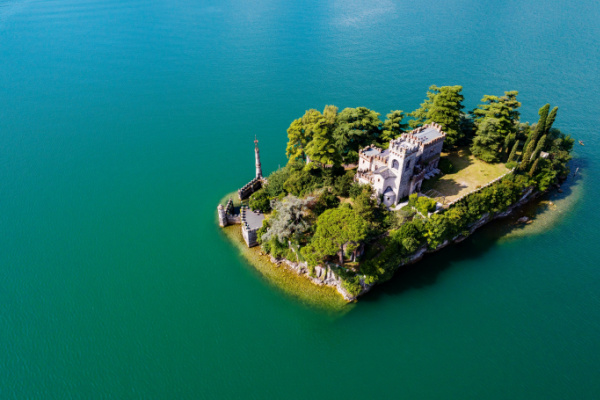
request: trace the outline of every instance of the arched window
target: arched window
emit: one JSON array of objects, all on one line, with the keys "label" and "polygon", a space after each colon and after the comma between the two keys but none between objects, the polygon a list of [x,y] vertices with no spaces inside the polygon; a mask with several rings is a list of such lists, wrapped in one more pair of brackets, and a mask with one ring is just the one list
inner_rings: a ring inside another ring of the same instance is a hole
[{"label": "arched window", "polygon": [[392,165],[392,169],[394,169],[398,170],[399,168],[399,162],[397,160],[393,160]]}]

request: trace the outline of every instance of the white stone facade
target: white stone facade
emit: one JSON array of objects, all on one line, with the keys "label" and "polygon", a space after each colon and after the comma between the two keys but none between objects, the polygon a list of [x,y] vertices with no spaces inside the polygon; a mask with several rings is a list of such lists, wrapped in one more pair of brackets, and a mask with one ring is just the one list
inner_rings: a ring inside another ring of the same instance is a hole
[{"label": "white stone facade", "polygon": [[407,133],[402,134],[399,138],[391,140],[388,149],[384,150],[372,145],[363,149],[359,153],[359,160],[358,169],[355,179],[359,182],[365,184],[371,184],[376,191],[378,195],[382,195],[384,204],[391,206],[398,204],[400,200],[415,192],[419,192],[423,180],[428,178],[439,172],[437,168],[443,144],[446,134],[438,124],[433,123],[425,125]]}]

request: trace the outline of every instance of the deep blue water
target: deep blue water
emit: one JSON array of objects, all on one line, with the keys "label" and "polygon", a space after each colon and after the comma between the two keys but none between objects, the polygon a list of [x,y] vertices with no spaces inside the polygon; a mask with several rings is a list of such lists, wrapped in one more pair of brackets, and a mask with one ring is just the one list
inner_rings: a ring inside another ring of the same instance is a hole
[{"label": "deep blue water", "polygon": [[[595,399],[600,397],[600,285],[597,199],[599,194],[600,3],[592,1],[431,1],[426,3],[379,1],[221,1],[0,1],[0,399],[128,398],[224,398]],[[536,122],[538,108],[547,102],[560,107],[557,126],[587,144],[576,148],[579,180],[566,190],[560,216],[532,234],[516,238],[500,235],[502,225],[491,226],[467,242],[433,256],[374,291],[344,315],[332,315],[306,306],[269,285],[249,268],[215,225],[215,204],[226,193],[241,186],[253,176],[253,138],[259,136],[264,172],[285,163],[286,127],[308,108],[366,106],[384,114],[393,109],[414,110],[431,85],[463,85],[467,108],[475,107],[483,95],[518,89],[523,121]]]}]

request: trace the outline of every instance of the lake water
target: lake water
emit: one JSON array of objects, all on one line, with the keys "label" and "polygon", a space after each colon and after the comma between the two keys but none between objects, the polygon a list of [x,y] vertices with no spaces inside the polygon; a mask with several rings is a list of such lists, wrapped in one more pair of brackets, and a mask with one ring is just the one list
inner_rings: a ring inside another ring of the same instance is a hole
[{"label": "lake water", "polygon": [[[396,1],[114,1],[7,1],[0,1],[0,399],[138,399],[324,398],[489,399],[600,399],[600,288],[599,192],[600,4],[596,1]],[[286,127],[308,108],[366,106],[384,114],[393,109],[417,109],[430,85],[463,85],[467,109],[476,106],[483,95],[519,89],[523,121],[536,122],[538,108],[547,102],[560,107],[556,125],[586,144],[575,148],[580,175],[557,206],[540,217],[553,220],[526,234],[505,233],[502,224],[490,226],[468,241],[432,256],[372,292],[345,313],[329,313],[309,307],[271,286],[243,260],[216,225],[215,205],[223,195],[245,184],[254,175],[253,135],[260,139],[263,171],[270,172],[285,163]]]}]

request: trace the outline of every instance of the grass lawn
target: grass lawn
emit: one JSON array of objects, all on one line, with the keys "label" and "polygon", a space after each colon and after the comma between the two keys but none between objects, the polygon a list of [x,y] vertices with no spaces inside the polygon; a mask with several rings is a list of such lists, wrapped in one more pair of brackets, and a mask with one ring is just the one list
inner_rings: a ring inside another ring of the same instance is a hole
[{"label": "grass lawn", "polygon": [[446,202],[449,202],[476,188],[485,184],[509,171],[503,163],[493,164],[489,164],[475,158],[470,152],[468,148],[464,147],[450,153],[441,153],[440,165],[447,160],[452,164],[453,168],[452,173],[442,174],[423,182],[421,192],[426,193],[433,189],[445,196]]}]

